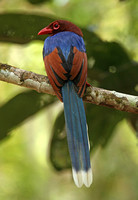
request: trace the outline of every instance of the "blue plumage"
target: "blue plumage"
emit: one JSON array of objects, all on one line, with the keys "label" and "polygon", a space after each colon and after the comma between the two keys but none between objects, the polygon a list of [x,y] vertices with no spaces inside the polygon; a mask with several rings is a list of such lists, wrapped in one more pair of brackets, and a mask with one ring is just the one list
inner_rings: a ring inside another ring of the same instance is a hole
[{"label": "blue plumage", "polygon": [[[88,137],[86,120],[84,107],[82,99],[77,94],[75,90],[73,82],[69,81],[62,87],[62,91],[64,106],[64,110],[66,126],[68,143],[70,155],[71,157],[73,171],[80,176],[77,181],[76,183],[78,187],[81,187],[83,183],[88,187],[91,182],[92,177],[89,177],[90,180],[85,180],[84,176],[91,168],[90,161]],[[79,174],[81,173],[82,175]]]},{"label": "blue plumage", "polygon": [[48,37],[46,39],[44,43],[43,54],[43,58],[47,55],[49,55],[56,47],[60,47],[61,48],[64,55],[66,59],[67,59],[70,52],[70,50],[71,46],[75,46],[78,50],[82,52],[86,52],[85,45],[82,37],[72,32],[66,31],[64,32],[60,32],[55,35]]},{"label": "blue plumage", "polygon": [[73,177],[76,185],[80,187],[84,184],[88,187],[92,184],[92,173],[90,161],[89,148],[89,142],[85,112],[82,98],[85,90],[86,85],[87,71],[87,59],[85,45],[82,37],[83,35],[81,31],[78,27],[71,23],[63,20],[59,20],[52,23],[47,27],[40,31],[39,34],[51,33],[51,36],[46,39],[44,45],[43,52],[43,56],[46,69],[49,80],[55,92],[58,97],[64,104],[64,112],[66,125],[68,145],[72,164]]},{"label": "blue plumage", "polygon": [[87,130],[86,121],[85,112],[83,104],[82,98],[78,97],[78,96],[75,91],[74,86],[74,84],[70,81],[69,81],[62,87],[62,91],[64,106],[64,110],[66,123],[68,142],[69,140],[70,151],[72,158],[71,157],[72,161],[73,167],[78,171],[82,169],[87,170],[90,168],[90,163],[88,159],[86,158],[89,158],[89,150],[87,136]]}]

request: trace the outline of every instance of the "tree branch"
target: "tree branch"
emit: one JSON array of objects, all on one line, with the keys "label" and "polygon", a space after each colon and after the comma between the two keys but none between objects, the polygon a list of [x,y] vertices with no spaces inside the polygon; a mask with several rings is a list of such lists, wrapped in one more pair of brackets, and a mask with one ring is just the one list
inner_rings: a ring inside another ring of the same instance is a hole
[{"label": "tree branch", "polygon": [[[136,96],[121,93],[98,88],[90,86],[88,86],[84,95],[83,100],[87,102],[92,103],[97,105],[101,105],[114,108],[118,110],[123,111],[134,113],[138,113],[138,97]],[[55,95],[55,94],[49,82],[48,77],[41,75],[28,71],[23,70],[9,65],[0,63],[0,80],[3,81],[17,85],[35,90],[40,93],[46,93],[50,94]]]}]

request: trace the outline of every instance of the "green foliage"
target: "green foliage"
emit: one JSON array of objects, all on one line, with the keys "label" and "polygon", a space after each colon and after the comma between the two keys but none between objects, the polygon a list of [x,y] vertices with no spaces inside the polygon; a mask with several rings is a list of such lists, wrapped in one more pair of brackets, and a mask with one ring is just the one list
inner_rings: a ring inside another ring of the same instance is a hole
[{"label": "green foliage", "polygon": [[[136,139],[134,135],[138,129],[138,120],[137,115],[122,112],[109,108],[89,104],[85,104],[89,134],[92,157],[92,164],[94,175],[94,183],[90,189],[84,188],[80,190],[76,189],[71,179],[71,175],[68,171],[62,172],[65,169],[70,168],[70,161],[67,144],[63,109],[56,97],[31,91],[22,92],[22,88],[18,89],[14,86],[5,83],[0,83],[0,142],[0,186],[0,199],[9,200],[13,199],[28,200],[78,199],[121,200],[138,199],[138,195],[137,191],[138,185],[137,168],[138,164],[137,159],[138,152],[136,144]],[[0,17],[0,61],[17,66],[27,70],[31,70],[39,73],[43,73],[44,69],[42,65],[42,54],[43,42],[46,36],[38,36],[37,33],[55,19],[60,18],[69,20],[77,24],[83,31],[85,40],[88,58],[88,82],[92,85],[111,90],[115,90],[120,92],[137,95],[138,89],[138,53],[138,28],[137,24],[138,18],[138,5],[137,0],[129,1],[89,0],[9,0],[9,1],[1,0],[0,5],[1,10]],[[48,151],[47,155],[49,159],[45,160],[45,151]],[[101,152],[99,147],[104,147]]]},{"label": "green foliage", "polygon": [[67,141],[65,127],[64,113],[62,111],[57,117],[53,127],[52,134],[52,138],[50,146],[51,146],[50,151],[50,160],[53,165],[56,169],[60,171],[60,170],[65,169],[71,167],[69,155],[67,143]]},{"label": "green foliage", "polygon": [[37,92],[33,91],[26,91],[28,92],[23,92],[17,95],[10,100],[6,103],[0,107],[0,140],[6,137],[10,131],[11,131],[16,127],[22,123],[30,117],[35,114],[42,109],[48,106],[54,102],[55,100],[56,99],[52,96],[44,94],[38,94]]},{"label": "green foliage", "polygon": [[[40,39],[37,34],[38,34],[39,30],[43,28],[41,27],[45,27],[45,25],[50,23],[53,19],[47,16],[41,16],[30,14],[26,14],[8,13],[0,14],[0,24],[1,28],[0,33],[0,41],[10,42],[14,43],[23,44],[27,43],[33,40]],[[44,40],[44,36],[40,38],[43,38]]]},{"label": "green foliage", "polygon": [[29,3],[34,4],[40,4],[45,2],[49,0],[28,0]]}]

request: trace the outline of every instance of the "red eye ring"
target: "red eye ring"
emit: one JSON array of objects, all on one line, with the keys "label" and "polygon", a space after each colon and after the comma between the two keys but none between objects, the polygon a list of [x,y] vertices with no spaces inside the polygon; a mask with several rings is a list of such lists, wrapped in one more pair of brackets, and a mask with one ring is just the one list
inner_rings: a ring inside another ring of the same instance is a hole
[{"label": "red eye ring", "polygon": [[58,22],[55,22],[53,25],[53,29],[55,30],[59,29],[60,25],[59,26]]}]

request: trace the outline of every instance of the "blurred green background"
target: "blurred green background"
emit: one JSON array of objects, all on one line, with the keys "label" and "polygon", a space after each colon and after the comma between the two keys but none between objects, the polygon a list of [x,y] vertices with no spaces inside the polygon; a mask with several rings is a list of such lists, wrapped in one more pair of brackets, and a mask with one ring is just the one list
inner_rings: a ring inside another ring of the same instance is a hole
[{"label": "blurred green background", "polygon": [[[59,102],[57,98],[46,94],[39,94],[33,91],[3,82],[0,82],[0,200],[56,200],[60,199],[73,200],[79,199],[108,200],[134,200],[138,199],[138,145],[137,137],[138,127],[138,119],[137,115],[123,112],[90,104],[85,104],[87,118],[88,124],[91,149],[91,159],[94,177],[93,185],[89,189],[84,187],[78,189],[73,183],[67,146],[62,103]],[[137,24],[138,18],[138,4],[137,0],[36,0],[0,0],[0,62],[5,63],[41,74],[45,74],[44,66],[42,57],[43,41],[46,36],[37,36],[37,33],[43,28],[56,19],[66,19],[71,21],[78,25],[83,31],[87,50],[88,60],[88,82],[92,85],[111,90],[137,95],[138,91],[138,28]]]}]

